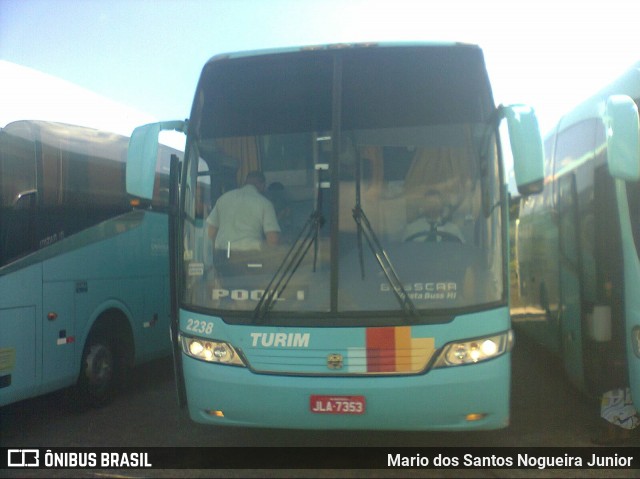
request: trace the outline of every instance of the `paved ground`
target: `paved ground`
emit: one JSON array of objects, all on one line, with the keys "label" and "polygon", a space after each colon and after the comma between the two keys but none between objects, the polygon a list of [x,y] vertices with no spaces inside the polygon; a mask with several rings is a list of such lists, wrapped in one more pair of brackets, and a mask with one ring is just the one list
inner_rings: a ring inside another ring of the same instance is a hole
[{"label": "paved ground", "polygon": [[[118,397],[114,403],[104,408],[78,412],[63,392],[21,402],[0,409],[1,445],[9,447],[87,447],[150,446],[181,447],[197,446],[212,447],[228,446],[315,447],[405,447],[434,448],[487,446],[496,448],[513,446],[532,447],[556,446],[563,447],[591,446],[590,439],[597,420],[597,404],[582,397],[567,383],[557,363],[531,344],[517,338],[513,359],[512,425],[505,430],[469,433],[395,432],[347,432],[214,428],[193,423],[176,406],[171,361],[160,361],[140,368],[135,372],[131,389]],[[550,471],[486,470],[474,473],[462,470],[438,471],[439,477],[522,477],[549,476]],[[266,471],[154,471],[153,476],[173,477],[178,474],[188,477],[205,477],[215,475],[219,477],[263,477]],[[637,471],[585,471],[575,472],[554,470],[552,476],[559,477],[590,476],[595,477],[637,477]],[[403,477],[428,471],[405,470],[399,471],[343,471],[338,477]],[[288,473],[288,477],[319,476],[318,471],[272,471],[276,478]],[[144,477],[130,470],[108,472],[127,477]],[[70,471],[42,471],[49,473],[38,477],[48,477],[53,472],[62,478]],[[97,471],[84,471],[84,476],[98,477]],[[27,477],[24,473],[13,477]]]}]

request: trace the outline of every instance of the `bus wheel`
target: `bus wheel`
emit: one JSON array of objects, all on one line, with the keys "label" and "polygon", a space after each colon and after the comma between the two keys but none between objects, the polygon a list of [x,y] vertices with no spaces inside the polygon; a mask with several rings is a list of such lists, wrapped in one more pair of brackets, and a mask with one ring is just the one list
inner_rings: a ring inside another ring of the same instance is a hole
[{"label": "bus wheel", "polygon": [[113,398],[115,392],[117,381],[117,365],[115,352],[110,341],[106,338],[102,337],[97,337],[90,340],[87,345],[83,355],[79,384],[80,399],[85,405],[95,407],[101,407],[107,405]]}]

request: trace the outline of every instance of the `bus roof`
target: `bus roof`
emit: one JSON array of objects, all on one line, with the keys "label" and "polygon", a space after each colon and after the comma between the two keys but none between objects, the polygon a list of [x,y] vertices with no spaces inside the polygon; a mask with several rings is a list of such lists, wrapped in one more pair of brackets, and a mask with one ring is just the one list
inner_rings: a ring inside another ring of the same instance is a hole
[{"label": "bus roof", "polygon": [[36,126],[39,128],[61,134],[74,134],[78,135],[83,134],[90,134],[128,139],[127,136],[105,130],[100,130],[92,127],[72,124],[62,122],[43,120],[23,119],[25,120],[16,120],[9,123],[0,129],[1,130],[10,130],[22,125],[28,124]]},{"label": "bus roof", "polygon": [[225,53],[218,54],[211,58],[209,62],[246,57],[267,55],[282,54],[309,51],[325,51],[347,49],[381,48],[394,47],[446,47],[463,46],[476,48],[480,49],[478,45],[458,42],[433,41],[431,42],[366,42],[346,43],[326,44],[266,49]]},{"label": "bus roof", "polygon": [[640,62],[637,62],[623,74],[611,83],[601,89],[593,95],[579,104],[568,113],[561,118],[550,134],[563,130],[586,119],[602,117],[606,103],[608,97],[615,94],[624,94],[630,96],[636,101],[640,99]]}]

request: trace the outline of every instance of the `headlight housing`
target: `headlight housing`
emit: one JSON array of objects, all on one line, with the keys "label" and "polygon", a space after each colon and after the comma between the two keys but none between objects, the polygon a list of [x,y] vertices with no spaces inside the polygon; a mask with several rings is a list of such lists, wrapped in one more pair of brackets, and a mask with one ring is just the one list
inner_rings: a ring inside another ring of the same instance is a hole
[{"label": "headlight housing", "polygon": [[455,342],[445,345],[434,364],[434,368],[446,367],[473,364],[495,358],[511,350],[513,343],[513,332],[510,330],[505,333],[463,341]]},{"label": "headlight housing", "polygon": [[179,338],[182,350],[185,354],[196,359],[208,362],[245,367],[244,362],[233,346],[226,342],[180,335]]}]

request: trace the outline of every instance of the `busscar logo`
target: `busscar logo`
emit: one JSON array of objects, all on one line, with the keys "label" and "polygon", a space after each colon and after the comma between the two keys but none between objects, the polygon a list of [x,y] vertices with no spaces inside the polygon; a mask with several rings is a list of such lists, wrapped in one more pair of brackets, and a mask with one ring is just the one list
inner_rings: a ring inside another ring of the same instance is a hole
[{"label": "busscar logo", "polygon": [[39,467],[39,449],[8,449],[7,456],[8,467]]}]

